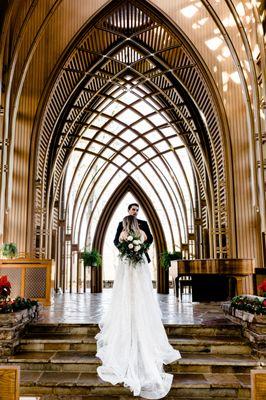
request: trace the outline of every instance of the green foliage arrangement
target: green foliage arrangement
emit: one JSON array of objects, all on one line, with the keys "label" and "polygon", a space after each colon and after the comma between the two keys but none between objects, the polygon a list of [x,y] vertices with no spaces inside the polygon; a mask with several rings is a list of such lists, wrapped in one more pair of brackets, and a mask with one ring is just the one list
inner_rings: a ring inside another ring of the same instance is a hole
[{"label": "green foliage arrangement", "polygon": [[81,254],[81,258],[82,258],[84,262],[84,266],[91,266],[100,267],[102,264],[102,257],[98,250],[94,249],[93,249],[90,251],[85,248],[83,252]]},{"label": "green foliage arrangement", "polygon": [[258,297],[240,296],[242,295],[238,296],[235,296],[231,301],[231,307],[240,310],[246,311],[253,314],[259,314],[266,315],[266,298],[262,299]]},{"label": "green foliage arrangement", "polygon": [[19,311],[24,309],[28,309],[36,305],[37,307],[38,303],[39,302],[23,298],[19,296],[12,300],[10,296],[11,292],[11,284],[9,281],[7,276],[1,276],[0,279],[0,314],[3,313],[9,313]]},{"label": "green foliage arrangement", "polygon": [[8,258],[12,258],[16,257],[17,253],[17,246],[16,244],[11,242],[12,243],[4,243],[1,248],[2,257],[3,256]]},{"label": "green foliage arrangement", "polygon": [[165,269],[167,269],[170,267],[171,263],[171,261],[175,260],[182,259],[182,253],[177,251],[175,251],[172,253],[171,253],[166,250],[165,251],[161,253],[160,262],[161,267]]},{"label": "green foliage arrangement", "polygon": [[5,313],[9,313],[31,308],[38,305],[38,302],[33,300],[23,298],[19,297],[17,297],[13,300],[4,300],[0,301],[0,314]]}]

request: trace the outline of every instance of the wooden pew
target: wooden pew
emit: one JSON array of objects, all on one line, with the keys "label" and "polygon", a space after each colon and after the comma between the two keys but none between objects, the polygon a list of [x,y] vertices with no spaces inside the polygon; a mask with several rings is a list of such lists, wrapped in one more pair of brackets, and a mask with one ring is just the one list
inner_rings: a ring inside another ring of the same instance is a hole
[{"label": "wooden pew", "polygon": [[19,400],[19,388],[20,372],[20,368],[15,366],[6,366],[0,365],[0,399],[3,400]]}]

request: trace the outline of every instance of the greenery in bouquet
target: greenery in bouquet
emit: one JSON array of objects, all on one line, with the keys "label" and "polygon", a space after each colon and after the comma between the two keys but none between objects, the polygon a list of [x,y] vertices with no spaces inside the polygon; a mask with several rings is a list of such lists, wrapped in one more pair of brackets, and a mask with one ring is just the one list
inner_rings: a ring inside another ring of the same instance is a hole
[{"label": "greenery in bouquet", "polygon": [[10,298],[11,289],[11,285],[9,281],[8,280],[7,276],[4,276],[0,277],[0,313],[9,313],[25,309],[29,309],[35,305],[39,305],[37,301],[32,301],[32,300],[19,297],[19,296],[14,299]]},{"label": "greenery in bouquet", "polygon": [[243,296],[239,295],[241,296],[235,296],[231,301],[231,307],[240,310],[246,311],[253,314],[259,314],[266,315],[266,299],[261,299],[257,297],[253,297]]},{"label": "greenery in bouquet", "polygon": [[139,263],[143,262],[143,258],[144,254],[148,249],[149,248],[149,244],[142,241],[140,237],[136,236],[136,234],[132,232],[130,232],[126,238],[125,240],[121,241],[118,245],[118,247],[120,254],[119,254],[121,259],[127,259],[134,267],[138,263]]}]

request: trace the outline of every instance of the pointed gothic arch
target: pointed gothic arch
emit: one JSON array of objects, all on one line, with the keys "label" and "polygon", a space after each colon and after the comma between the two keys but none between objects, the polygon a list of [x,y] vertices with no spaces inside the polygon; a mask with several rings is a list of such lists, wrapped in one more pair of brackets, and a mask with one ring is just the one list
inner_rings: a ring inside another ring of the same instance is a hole
[{"label": "pointed gothic arch", "polygon": [[[98,249],[102,254],[104,241],[108,226],[117,206],[128,191],[132,192],[147,216],[150,227],[153,234],[155,247],[158,256],[157,275],[157,289],[158,293],[169,293],[169,273],[160,268],[159,263],[160,253],[166,249],[166,242],[164,232],[160,220],[154,207],[148,196],[143,191],[140,185],[135,180],[128,176],[120,185],[112,195],[108,204],[103,211],[98,222],[94,238],[92,247]],[[98,292],[102,291],[102,269],[98,269],[91,272],[95,275],[94,280],[96,283],[95,291]]]}]

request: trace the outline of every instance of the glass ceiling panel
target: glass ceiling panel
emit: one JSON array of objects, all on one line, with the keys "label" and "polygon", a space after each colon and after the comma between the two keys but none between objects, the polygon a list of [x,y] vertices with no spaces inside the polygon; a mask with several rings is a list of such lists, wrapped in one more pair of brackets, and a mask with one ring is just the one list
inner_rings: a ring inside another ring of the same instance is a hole
[{"label": "glass ceiling panel", "polygon": [[136,152],[133,148],[132,150],[132,147],[127,146],[123,151],[123,155],[124,155],[128,158],[132,157]]},{"label": "glass ceiling panel", "polygon": [[125,109],[122,113],[117,116],[117,119],[129,125],[133,123],[139,119],[140,117],[139,115],[130,109]]},{"label": "glass ceiling panel", "polygon": [[111,144],[110,142],[110,145],[113,149],[118,150],[119,150],[125,145],[124,142],[119,139],[118,140],[117,138],[113,140]]},{"label": "glass ceiling panel", "polygon": [[134,139],[138,137],[138,135],[136,133],[129,129],[128,129],[120,135],[120,137],[128,142],[130,142],[134,140]]},{"label": "glass ceiling panel", "polygon": [[88,150],[92,152],[97,154],[100,153],[100,152],[103,148],[104,146],[100,144],[93,142],[92,142],[89,147]]},{"label": "glass ceiling panel", "polygon": [[144,161],[145,163],[145,159],[142,155],[138,154],[134,156],[132,160],[132,162],[133,162],[137,165],[139,165],[143,163]]},{"label": "glass ceiling panel", "polygon": [[158,153],[154,151],[153,148],[150,147],[146,148],[143,152],[143,154],[149,158],[155,157],[154,156]]},{"label": "glass ceiling panel", "polygon": [[[173,147],[183,146],[183,144],[180,138],[181,137],[176,136],[172,138],[170,138],[168,139]],[[175,133],[173,130],[173,134]]]},{"label": "glass ceiling panel", "polygon": [[115,151],[110,149],[111,148],[106,148],[101,154],[102,156],[108,159],[113,155],[115,154]]},{"label": "glass ceiling panel", "polygon": [[112,100],[108,98],[109,99],[104,99],[97,107],[97,111],[101,111],[110,104]]},{"label": "glass ceiling panel", "polygon": [[89,144],[88,140],[83,139],[79,139],[76,145],[77,148],[85,149]]},{"label": "glass ceiling panel", "polygon": [[129,105],[138,100],[138,97],[134,94],[128,91],[126,92],[120,97],[119,96],[119,100],[126,104],[127,105]]},{"label": "glass ceiling panel", "polygon": [[104,114],[111,116],[112,116],[116,115],[119,111],[123,109],[124,107],[123,105],[116,102],[111,103],[108,107],[104,109]]},{"label": "glass ceiling panel", "polygon": [[112,121],[108,123],[105,127],[105,131],[106,130],[114,134],[116,134],[120,132],[124,127],[124,126],[115,120],[112,120]]},{"label": "glass ceiling panel", "polygon": [[145,142],[142,138],[139,138],[137,139],[133,142],[134,147],[135,146],[136,147],[140,150],[141,150],[145,147],[147,146],[146,140]]},{"label": "glass ceiling panel", "polygon": [[120,166],[127,161],[127,160],[128,159],[123,156],[119,154],[117,155],[113,158],[113,160],[116,164]]},{"label": "glass ceiling panel", "polygon": [[131,162],[127,162],[123,167],[123,170],[129,174],[135,169],[135,167]]},{"label": "glass ceiling panel", "polygon": [[108,120],[108,118],[101,115],[97,116],[93,121],[93,125],[98,127],[102,127]]},{"label": "glass ceiling panel", "polygon": [[149,119],[154,125],[159,126],[166,123],[167,121],[160,115],[156,113],[156,114],[150,116]]},{"label": "glass ceiling panel", "polygon": [[169,145],[166,141],[162,141],[158,143],[157,142],[155,146],[159,152],[161,152],[170,151],[171,149],[171,145]]},{"label": "glass ceiling panel", "polygon": [[152,129],[152,125],[148,122],[145,120],[143,120],[133,125],[132,128],[136,130],[141,133],[147,132],[148,130]]},{"label": "glass ceiling panel", "polygon": [[164,128],[160,128],[161,133],[162,131],[163,136],[171,136],[176,133],[177,134],[175,130],[171,127],[168,127]]},{"label": "glass ceiling panel", "polygon": [[93,137],[98,131],[98,130],[91,128],[86,128],[84,131],[83,135],[81,135],[85,138],[88,138],[89,139]]},{"label": "glass ceiling panel", "polygon": [[99,132],[99,134],[97,136],[97,140],[103,143],[104,144],[106,144],[113,138],[112,135],[109,134],[105,132]]},{"label": "glass ceiling panel", "polygon": [[145,135],[145,139],[146,137],[151,143],[152,141],[152,143],[162,139],[164,137],[156,131],[153,131]]},{"label": "glass ceiling panel", "polygon": [[147,102],[141,101],[134,105],[134,108],[145,116],[154,112],[154,110]]}]

